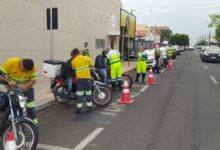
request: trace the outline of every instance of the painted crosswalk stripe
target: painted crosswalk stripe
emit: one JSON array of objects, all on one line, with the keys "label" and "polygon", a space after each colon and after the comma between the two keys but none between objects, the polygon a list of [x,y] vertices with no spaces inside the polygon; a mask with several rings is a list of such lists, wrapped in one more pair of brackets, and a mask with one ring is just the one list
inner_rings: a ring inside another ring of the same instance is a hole
[{"label": "painted crosswalk stripe", "polygon": [[144,92],[148,87],[149,89],[149,85],[147,85],[145,86],[138,91],[140,92]]},{"label": "painted crosswalk stripe", "polygon": [[37,147],[37,149],[50,150],[71,150],[73,149],[63,147],[50,145],[42,144],[38,144]]},{"label": "painted crosswalk stripe", "polygon": [[214,76],[210,76],[211,79],[214,84],[218,84],[218,82],[215,78]]},{"label": "painted crosswalk stripe", "polygon": [[208,66],[205,65],[204,67],[207,71],[208,70]]},{"label": "painted crosswalk stripe", "polygon": [[95,130],[82,141],[72,150],[83,150],[92,140],[104,130],[104,128],[98,128]]}]

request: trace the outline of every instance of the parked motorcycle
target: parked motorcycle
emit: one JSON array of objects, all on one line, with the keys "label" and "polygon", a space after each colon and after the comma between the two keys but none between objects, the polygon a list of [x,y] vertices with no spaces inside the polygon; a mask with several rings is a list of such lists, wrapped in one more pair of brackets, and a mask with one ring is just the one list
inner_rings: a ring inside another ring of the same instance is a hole
[{"label": "parked motorcycle", "polygon": [[[130,75],[129,75],[125,73],[123,73],[122,76],[122,80],[124,83],[125,79],[128,83],[130,89],[131,88],[133,84],[133,80]],[[99,78],[97,80],[96,78],[94,79],[99,81],[104,82],[104,78],[101,73],[100,73],[98,69],[97,69],[94,71],[98,74]],[[110,72],[111,71],[110,68],[108,68],[106,69],[107,73],[107,77],[108,79],[107,84],[110,85],[111,85]],[[123,86],[123,83],[122,84]]]},{"label": "parked motorcycle", "polygon": [[[92,69],[91,70],[92,79],[93,95],[93,103],[98,106],[101,107],[103,107],[107,105],[111,102],[112,98],[112,94],[110,90],[107,85],[99,81],[100,79],[97,73]],[[66,80],[61,77],[51,78],[51,89],[53,94],[56,101],[62,104],[65,104],[65,100],[67,92],[67,89]],[[71,100],[76,100],[77,97],[75,93],[76,91],[76,78],[73,78],[73,90],[71,94]],[[94,80],[95,77],[98,80]]]},{"label": "parked motorcycle", "polygon": [[[15,89],[11,90],[8,87],[6,91],[0,91],[0,110],[2,114],[2,118],[1,122],[2,124],[0,128],[0,136],[1,134],[0,143],[0,149],[3,150],[6,148],[6,136],[8,132],[13,132],[15,137],[16,147],[16,149],[23,150],[35,150],[38,142],[38,133],[37,129],[33,123],[31,119],[28,118],[23,116],[23,110],[24,110],[27,98],[20,92],[19,92]],[[9,84],[5,81],[0,81],[0,85],[3,85],[9,87]]]}]

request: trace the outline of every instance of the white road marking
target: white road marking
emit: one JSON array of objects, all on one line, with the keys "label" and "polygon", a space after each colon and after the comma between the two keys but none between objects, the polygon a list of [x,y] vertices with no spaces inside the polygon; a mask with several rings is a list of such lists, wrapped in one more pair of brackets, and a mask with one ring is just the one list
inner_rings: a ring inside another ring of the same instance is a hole
[{"label": "white road marking", "polygon": [[132,85],[132,87],[142,87],[146,85],[144,85]]},{"label": "white road marking", "polygon": [[82,141],[72,150],[83,150],[92,140],[104,130],[104,128],[98,128],[95,130]]},{"label": "white road marking", "polygon": [[208,70],[208,66],[204,65],[204,67],[207,71]]},{"label": "white road marking", "polygon": [[118,107],[110,106],[106,108],[105,107],[104,111],[113,112],[121,112],[122,108]]},{"label": "white road marking", "polygon": [[145,86],[138,91],[140,92],[144,92],[148,87],[149,89],[149,85],[147,85]]},{"label": "white road marking", "polygon": [[211,79],[214,84],[218,84],[218,81],[213,77],[215,76],[210,76]]},{"label": "white road marking", "polygon": [[166,69],[163,69],[159,72],[164,73]]},{"label": "white road marking", "polygon": [[101,112],[99,113],[112,116],[116,116],[117,114],[116,113],[106,112]]},{"label": "white road marking", "polygon": [[62,147],[57,146],[42,144],[38,144],[37,147],[38,149],[49,150],[71,150],[73,149]]}]

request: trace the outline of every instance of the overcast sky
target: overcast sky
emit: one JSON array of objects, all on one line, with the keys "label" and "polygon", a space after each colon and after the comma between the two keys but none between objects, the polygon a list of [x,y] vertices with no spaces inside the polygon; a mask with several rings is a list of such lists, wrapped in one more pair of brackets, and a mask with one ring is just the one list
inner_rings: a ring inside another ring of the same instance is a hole
[{"label": "overcast sky", "polygon": [[124,9],[129,11],[133,10],[133,13],[136,15],[138,23],[145,24],[149,26],[155,26],[153,25],[161,26],[165,25],[169,26],[171,30],[175,33],[184,33],[189,35],[191,40],[191,44],[195,44],[196,41],[201,37],[205,38],[205,35],[208,39],[209,30],[213,35],[213,30],[207,28],[209,21],[210,23],[209,15],[212,14],[220,13],[220,0],[121,0]]}]

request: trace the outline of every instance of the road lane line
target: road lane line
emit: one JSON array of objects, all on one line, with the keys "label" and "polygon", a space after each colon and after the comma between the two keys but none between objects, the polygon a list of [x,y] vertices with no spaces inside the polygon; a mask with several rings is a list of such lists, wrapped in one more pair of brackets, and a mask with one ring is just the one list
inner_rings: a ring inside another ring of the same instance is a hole
[{"label": "road lane line", "polygon": [[204,65],[204,67],[207,71],[208,70],[208,66]]},{"label": "road lane line", "polygon": [[71,150],[73,149],[62,147],[57,146],[42,144],[38,144],[37,147],[37,149],[50,150]]},{"label": "road lane line", "polygon": [[159,72],[164,73],[166,69],[163,69]]},{"label": "road lane line", "polygon": [[92,140],[104,130],[104,128],[98,128],[95,130],[82,141],[72,150],[83,150]]},{"label": "road lane line", "polygon": [[140,92],[144,92],[148,87],[149,89],[149,85],[147,85],[145,86],[138,91]]},{"label": "road lane line", "polygon": [[144,85],[132,85],[132,87],[142,87],[146,85]]},{"label": "road lane line", "polygon": [[213,77],[215,76],[210,76],[211,79],[214,84],[218,84],[218,81]]},{"label": "road lane line", "polygon": [[101,112],[99,113],[112,116],[116,116],[117,114],[116,113],[106,112]]}]

